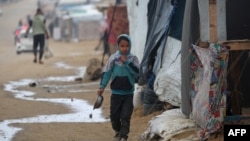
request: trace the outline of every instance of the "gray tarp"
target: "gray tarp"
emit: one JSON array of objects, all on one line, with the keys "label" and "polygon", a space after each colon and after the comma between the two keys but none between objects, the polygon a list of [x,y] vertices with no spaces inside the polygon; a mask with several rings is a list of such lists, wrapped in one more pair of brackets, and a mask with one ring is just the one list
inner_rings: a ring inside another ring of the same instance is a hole
[{"label": "gray tarp", "polygon": [[[176,4],[177,0],[160,0],[154,1],[156,0],[151,0],[148,4],[148,31],[146,43],[143,56],[141,63],[140,70],[140,75],[139,84],[143,84],[147,83],[148,76],[147,76],[149,72],[151,72],[154,66],[156,54],[158,56],[162,56],[161,53],[164,48],[167,37],[167,34],[169,30],[169,25],[173,16],[175,8],[174,4]],[[159,53],[161,54],[157,54],[157,51],[159,47]]]},{"label": "gray tarp", "polygon": [[[161,59],[162,53],[164,49],[167,36],[171,36],[182,41],[181,58],[181,94],[182,112],[188,116],[191,112],[191,103],[190,98],[191,84],[189,76],[190,76],[190,60],[189,51],[191,44],[195,44],[199,38],[199,18],[198,5],[197,0],[193,0],[186,2],[186,0],[173,1],[169,0],[160,0],[156,1],[154,0],[150,0],[148,4],[148,30],[143,57],[141,62],[140,71],[140,75],[139,84],[143,84],[148,83],[152,84],[152,82],[147,82],[149,78],[148,74],[157,68],[161,67]],[[177,4],[174,7],[173,3]],[[157,74],[153,74],[154,77]]]},{"label": "gray tarp", "polygon": [[[182,27],[184,14],[185,4],[186,0],[177,0],[179,1],[175,1],[174,10],[173,15],[171,19],[168,31],[168,36],[172,37],[180,41],[181,41],[182,31]],[[166,40],[165,38],[162,42],[162,43],[158,49],[156,59],[154,64],[153,73],[157,75],[157,74],[162,67],[164,59],[166,59],[163,55],[164,50],[169,47],[165,44]],[[167,38],[166,36],[163,37]]]},{"label": "gray tarp", "polygon": [[187,116],[189,116],[191,112],[191,108],[190,93],[191,89],[190,70],[190,55],[189,51],[191,47],[191,44],[195,44],[195,42],[197,42],[199,38],[199,29],[198,31],[199,25],[199,16],[197,0],[191,0],[186,3],[183,23],[182,40],[181,59],[181,85],[181,94],[182,106],[181,108],[183,113]]}]

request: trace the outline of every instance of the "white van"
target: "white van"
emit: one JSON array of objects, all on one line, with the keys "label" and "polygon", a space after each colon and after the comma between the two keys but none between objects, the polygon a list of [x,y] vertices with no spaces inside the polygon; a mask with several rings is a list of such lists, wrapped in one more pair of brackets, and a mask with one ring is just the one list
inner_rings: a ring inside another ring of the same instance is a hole
[{"label": "white van", "polygon": [[[33,52],[33,39],[32,30],[30,30],[30,31],[27,36],[28,37],[25,37],[26,31],[27,30],[21,30],[19,36],[18,36],[15,44],[16,48],[16,53],[19,54],[23,52]],[[48,47],[48,43],[46,42],[48,42],[46,39],[45,44],[45,45],[44,49]],[[38,46],[38,50],[39,52],[39,48]]]}]

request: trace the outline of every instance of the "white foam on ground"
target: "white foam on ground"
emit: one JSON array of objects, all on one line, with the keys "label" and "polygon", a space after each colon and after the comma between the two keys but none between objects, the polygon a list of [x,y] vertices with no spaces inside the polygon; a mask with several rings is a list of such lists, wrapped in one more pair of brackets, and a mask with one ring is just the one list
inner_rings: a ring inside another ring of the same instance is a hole
[{"label": "white foam on ground", "polygon": [[[21,79],[23,80],[16,81],[12,81],[7,84],[5,84],[4,89],[6,91],[12,92],[14,94],[15,98],[24,99],[22,100],[42,101],[54,103],[58,104],[62,104],[67,106],[71,109],[72,113],[59,114],[45,115],[40,115],[33,117],[17,119],[10,119],[0,122],[0,141],[11,141],[11,140],[16,133],[23,129],[15,127],[9,125],[15,123],[38,123],[61,122],[105,122],[109,120],[110,119],[103,118],[101,109],[97,109],[93,110],[93,105],[90,105],[87,101],[79,99],[63,98],[34,98],[35,93],[31,91],[19,90],[17,89],[20,87],[26,86],[35,81],[32,79]],[[56,67],[58,67],[66,69],[74,69],[78,70],[78,76],[84,76],[81,74],[84,74],[86,70],[86,67],[76,67],[76,68],[60,62],[61,63],[56,63]],[[39,81],[74,81],[76,77],[76,76],[65,76],[61,77],[49,77],[42,80]],[[88,117],[91,112],[93,114],[92,118]]]}]

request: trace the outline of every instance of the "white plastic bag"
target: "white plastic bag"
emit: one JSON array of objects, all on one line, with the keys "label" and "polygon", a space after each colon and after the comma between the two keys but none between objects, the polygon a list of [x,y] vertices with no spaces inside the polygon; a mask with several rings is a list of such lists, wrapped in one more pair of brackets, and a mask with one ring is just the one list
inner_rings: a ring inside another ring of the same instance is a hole
[{"label": "white plastic bag", "polygon": [[141,86],[136,83],[135,85],[135,89],[134,93],[133,102],[134,107],[137,108],[143,105],[142,98],[142,90],[144,89],[143,86]]},{"label": "white plastic bag", "polygon": [[48,45],[48,40],[45,45],[44,52],[44,57],[45,59],[49,59],[49,58],[53,57],[53,53],[52,52],[49,48]]}]

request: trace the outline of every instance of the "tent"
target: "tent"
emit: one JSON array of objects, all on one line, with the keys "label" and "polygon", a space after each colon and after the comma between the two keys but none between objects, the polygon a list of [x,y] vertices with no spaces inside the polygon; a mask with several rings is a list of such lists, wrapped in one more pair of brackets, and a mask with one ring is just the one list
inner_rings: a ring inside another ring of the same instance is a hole
[{"label": "tent", "polygon": [[[241,19],[234,15],[232,11],[238,14],[248,13],[245,5],[249,6],[249,2],[246,0],[241,1],[241,4],[232,0],[191,0],[186,2],[186,0],[127,0],[128,15],[133,47],[131,51],[138,56],[141,64],[139,84],[144,85],[151,85],[160,100],[171,104],[180,108],[182,114],[187,118],[192,119],[198,126],[198,138],[202,140],[206,139],[210,134],[215,132],[222,128],[225,115],[228,92],[228,84],[234,84],[238,86],[240,84],[227,82],[230,77],[234,83],[238,73],[230,73],[232,77],[228,76],[229,70],[232,71],[231,66],[235,64],[242,64],[232,61],[231,54],[235,54],[234,50],[243,52],[250,49],[250,44],[249,40],[250,36],[250,25],[249,18]],[[235,112],[240,111],[239,101],[236,101],[236,108],[229,109]],[[238,7],[242,8],[241,13],[237,13]],[[153,79],[153,83],[148,84],[148,82]],[[157,134],[163,138],[160,134],[163,129]]]},{"label": "tent", "polygon": [[[61,12],[57,12],[55,16],[56,17],[54,21],[54,32],[53,30],[54,35],[53,35],[55,40],[64,40],[69,41],[74,40],[72,41],[84,40],[88,40],[99,39],[100,37],[100,33],[99,29],[100,23],[103,19],[104,18],[102,13],[98,10],[94,4],[80,4],[71,6],[73,5],[66,3],[62,6],[64,6],[64,8],[60,9],[62,7],[57,7],[56,10]],[[73,2],[72,0],[72,4],[76,4]]]}]

